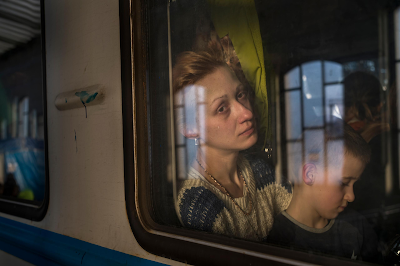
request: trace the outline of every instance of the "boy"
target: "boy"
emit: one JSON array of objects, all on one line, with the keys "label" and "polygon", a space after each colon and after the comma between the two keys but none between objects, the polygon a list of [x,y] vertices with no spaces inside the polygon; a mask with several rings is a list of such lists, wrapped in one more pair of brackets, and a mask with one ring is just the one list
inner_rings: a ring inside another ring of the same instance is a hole
[{"label": "boy", "polygon": [[[367,222],[365,218],[358,214],[349,210],[344,211],[349,202],[354,200],[353,186],[363,171],[370,158],[370,150],[368,144],[353,130],[349,126],[344,125],[341,137],[334,138],[324,135],[323,131],[314,130],[304,132],[304,145],[296,145],[300,151],[295,149],[289,157],[292,165],[294,188],[293,197],[288,208],[276,217],[273,227],[268,236],[268,242],[307,250],[315,251],[348,258],[362,260],[375,260],[377,253],[377,237]],[[304,161],[301,150],[304,146]]]}]

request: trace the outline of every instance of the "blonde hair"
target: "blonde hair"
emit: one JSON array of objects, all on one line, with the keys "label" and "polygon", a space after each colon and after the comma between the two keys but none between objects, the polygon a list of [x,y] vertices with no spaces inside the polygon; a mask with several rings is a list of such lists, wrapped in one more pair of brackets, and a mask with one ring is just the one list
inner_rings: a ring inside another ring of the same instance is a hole
[{"label": "blonde hair", "polygon": [[176,61],[175,65],[173,69],[173,89],[174,93],[176,93],[184,88],[189,85],[194,84],[201,79],[210,74],[214,72],[217,68],[222,67],[228,67],[225,61],[224,54],[220,45],[216,42],[210,42],[206,50],[197,52],[191,51],[184,52],[179,55]]}]

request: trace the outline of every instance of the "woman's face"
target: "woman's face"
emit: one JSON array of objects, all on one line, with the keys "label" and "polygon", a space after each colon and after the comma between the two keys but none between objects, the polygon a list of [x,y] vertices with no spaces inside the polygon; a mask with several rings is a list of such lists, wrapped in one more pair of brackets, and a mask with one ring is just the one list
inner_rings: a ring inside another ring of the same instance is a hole
[{"label": "woman's face", "polygon": [[217,70],[195,83],[191,89],[195,89],[196,99],[196,124],[201,145],[218,150],[232,151],[238,151],[246,149],[255,144],[257,140],[257,134],[255,118],[250,104],[248,92],[228,67],[220,67]]}]

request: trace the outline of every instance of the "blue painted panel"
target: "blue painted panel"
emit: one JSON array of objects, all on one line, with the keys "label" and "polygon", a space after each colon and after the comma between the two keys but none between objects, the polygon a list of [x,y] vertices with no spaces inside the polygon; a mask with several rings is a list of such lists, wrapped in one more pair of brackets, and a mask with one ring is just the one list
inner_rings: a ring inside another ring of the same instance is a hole
[{"label": "blue painted panel", "polygon": [[143,265],[150,266],[163,264],[133,256],[123,253],[102,247],[83,241],[28,225],[4,218],[0,216],[0,249],[6,252],[36,265],[97,265],[101,266],[112,265]]}]

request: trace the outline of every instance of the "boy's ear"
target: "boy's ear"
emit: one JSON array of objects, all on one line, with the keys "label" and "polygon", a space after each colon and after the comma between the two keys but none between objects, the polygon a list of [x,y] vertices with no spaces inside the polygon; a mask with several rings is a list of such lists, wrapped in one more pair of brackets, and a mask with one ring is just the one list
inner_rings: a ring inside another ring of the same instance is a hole
[{"label": "boy's ear", "polygon": [[316,164],[308,163],[303,166],[303,169],[302,176],[303,182],[307,185],[311,186],[313,185],[316,178],[317,173],[317,169],[315,165]]}]

